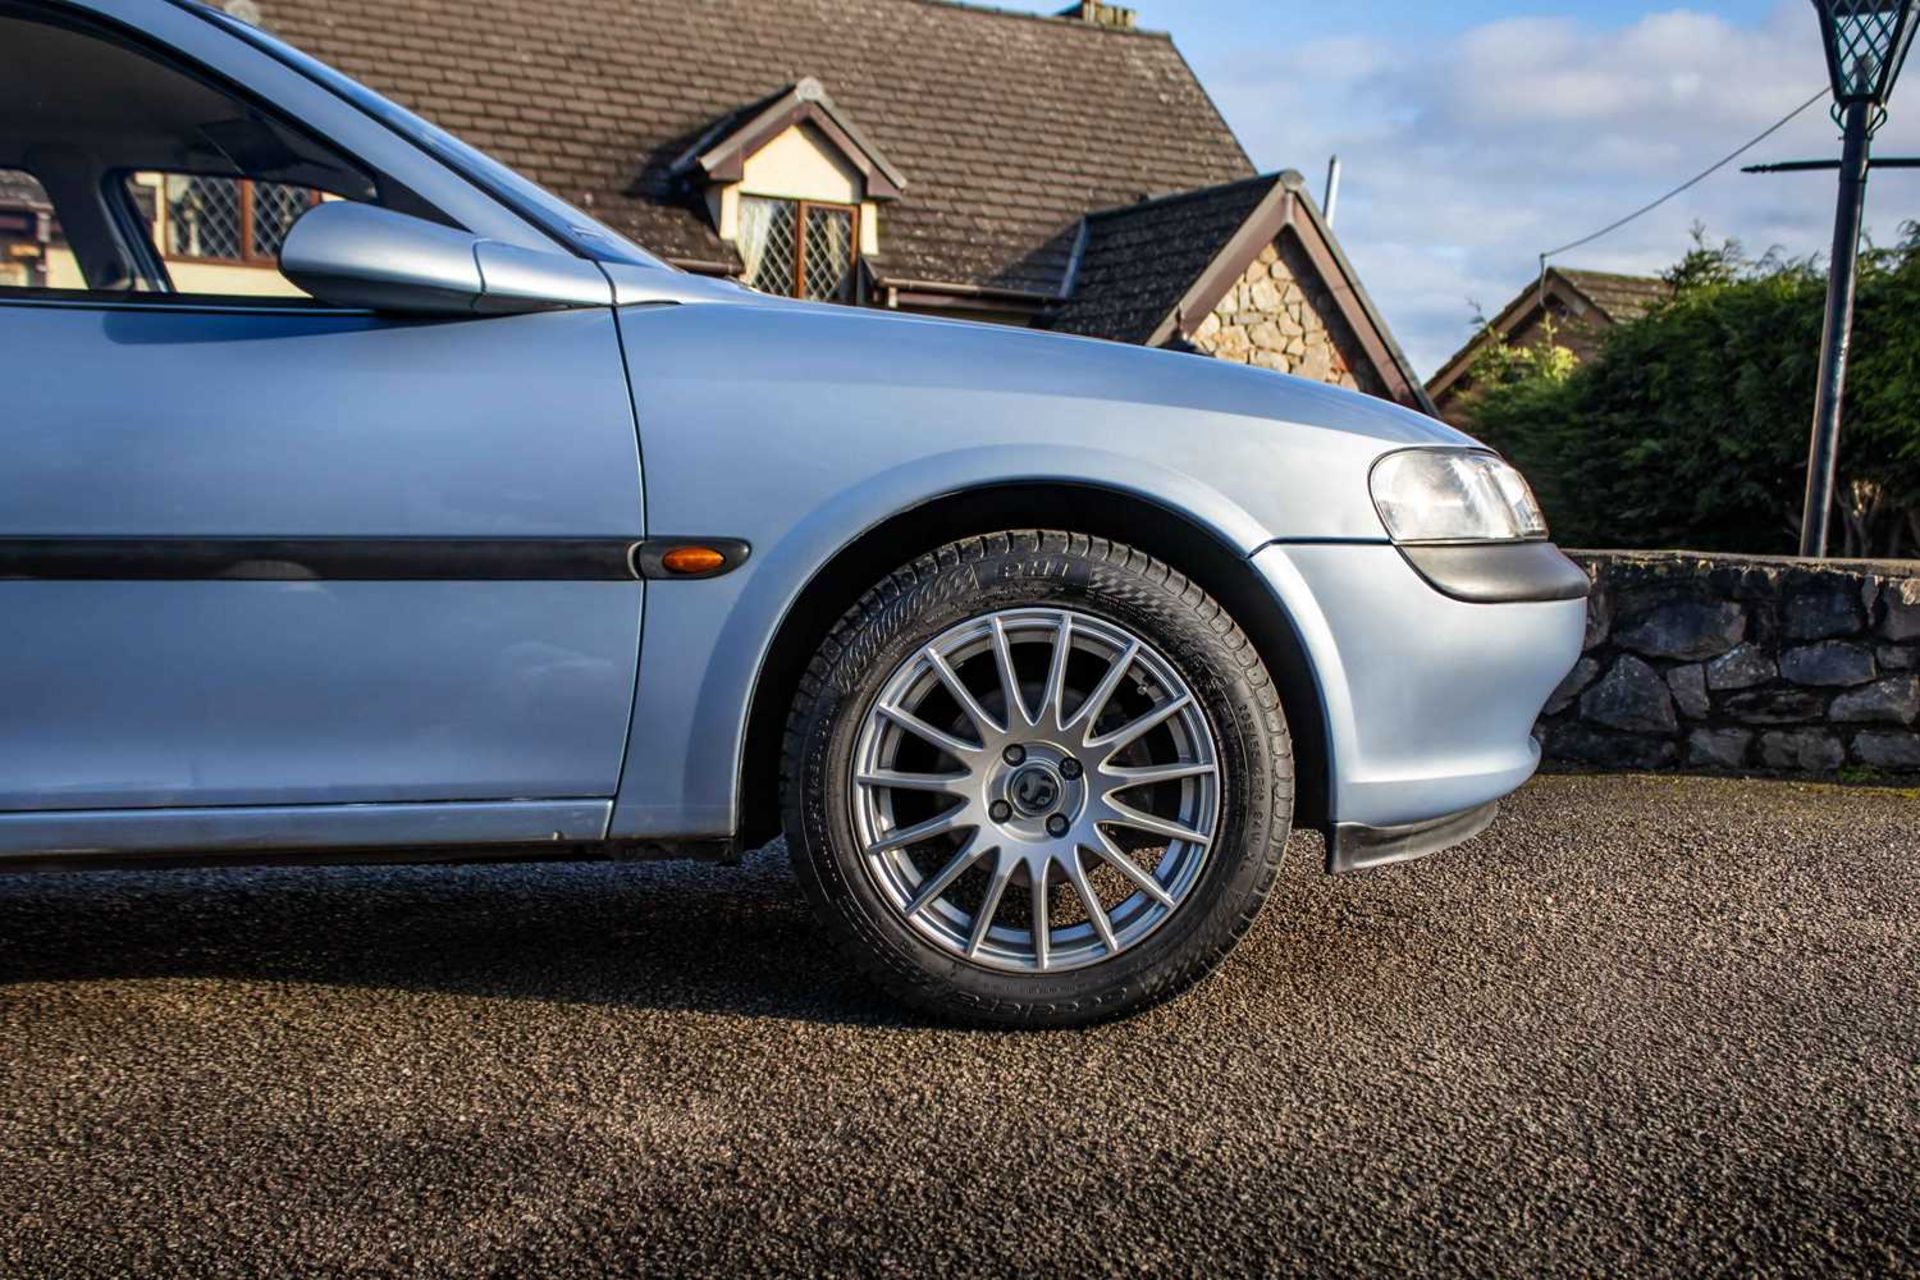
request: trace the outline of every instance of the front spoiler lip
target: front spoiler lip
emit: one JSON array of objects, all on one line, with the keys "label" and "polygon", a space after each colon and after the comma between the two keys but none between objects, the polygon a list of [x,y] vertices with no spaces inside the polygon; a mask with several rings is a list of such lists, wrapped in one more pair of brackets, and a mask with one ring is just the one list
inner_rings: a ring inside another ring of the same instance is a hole
[{"label": "front spoiler lip", "polygon": [[1327,838],[1327,872],[1334,874],[1346,874],[1420,859],[1467,841],[1487,830],[1498,813],[1500,801],[1496,800],[1480,806],[1420,822],[1390,827],[1376,827],[1353,823],[1335,824]]}]

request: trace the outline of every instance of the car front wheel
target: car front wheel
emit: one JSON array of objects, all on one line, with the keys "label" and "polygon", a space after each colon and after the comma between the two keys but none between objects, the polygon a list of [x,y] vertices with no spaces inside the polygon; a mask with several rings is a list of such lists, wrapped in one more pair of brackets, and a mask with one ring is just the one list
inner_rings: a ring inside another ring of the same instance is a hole
[{"label": "car front wheel", "polygon": [[784,758],[785,826],[796,868],[809,896],[848,952],[894,994],[922,1008],[980,1023],[1064,1026],[1113,1017],[1179,992],[1215,967],[1249,926],[1274,881],[1290,824],[1293,770],[1288,732],[1275,688],[1251,642],[1221,606],[1171,567],[1117,542],[1060,532],[1020,531],[962,540],[911,562],[871,589],[835,626],[806,673],[790,719]]}]

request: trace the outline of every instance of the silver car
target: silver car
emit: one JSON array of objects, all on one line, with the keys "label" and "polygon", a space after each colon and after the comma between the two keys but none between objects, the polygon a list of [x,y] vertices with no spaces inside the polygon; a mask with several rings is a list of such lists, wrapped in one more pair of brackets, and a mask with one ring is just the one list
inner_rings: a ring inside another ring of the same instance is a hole
[{"label": "silver car", "polygon": [[[1333,872],[1416,858],[1474,835],[1539,762],[1531,723],[1582,647],[1586,577],[1553,547],[1527,484],[1501,458],[1445,426],[1386,402],[1245,367],[1086,340],[782,301],[683,274],[423,121],[225,14],[175,0],[0,1],[0,179],[35,191],[51,266],[0,288],[0,864],[20,867],[234,858],[700,854],[723,857],[784,834],[802,883],[849,958],[906,1001],[973,1021],[1061,1026],[1116,1015],[1177,992],[1219,963],[1270,892],[1291,830],[1321,831]],[[177,279],[153,242],[154,208],[214,235],[201,195],[220,182],[244,184],[248,243],[278,253],[273,296],[231,296],[214,275]]]}]

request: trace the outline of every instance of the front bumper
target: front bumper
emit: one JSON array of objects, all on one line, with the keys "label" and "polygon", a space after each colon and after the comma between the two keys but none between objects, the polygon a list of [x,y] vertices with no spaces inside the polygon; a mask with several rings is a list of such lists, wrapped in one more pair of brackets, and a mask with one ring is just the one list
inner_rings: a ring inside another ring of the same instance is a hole
[{"label": "front bumper", "polygon": [[[1531,733],[1541,708],[1580,656],[1585,631],[1586,603],[1563,588],[1561,598],[1481,602],[1444,595],[1392,544],[1275,544],[1257,551],[1252,562],[1292,619],[1319,687],[1328,747],[1330,847],[1340,842],[1340,828],[1349,828],[1348,848],[1383,843],[1430,852],[1478,832],[1460,819],[1498,800],[1525,782],[1539,766],[1539,748]],[[1388,833],[1371,843],[1361,833],[1367,829]],[[1404,829],[1433,827],[1410,838]]]}]

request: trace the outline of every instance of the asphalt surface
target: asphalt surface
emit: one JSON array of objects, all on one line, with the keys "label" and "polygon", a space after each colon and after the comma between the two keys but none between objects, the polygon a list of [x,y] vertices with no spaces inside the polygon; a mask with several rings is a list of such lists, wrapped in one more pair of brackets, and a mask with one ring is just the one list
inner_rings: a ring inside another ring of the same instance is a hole
[{"label": "asphalt surface", "polygon": [[1530,785],[1485,838],[1424,864],[1335,881],[1317,873],[1318,844],[1302,839],[1264,919],[1221,974],[1180,1002],[1087,1033],[987,1034],[912,1022],[838,969],[776,851],[736,868],[595,865],[0,876],[0,1270],[12,1275],[345,1273],[1243,1273],[1434,1271],[1487,1273],[1920,1272],[1920,793],[1692,779],[1556,777]]}]

